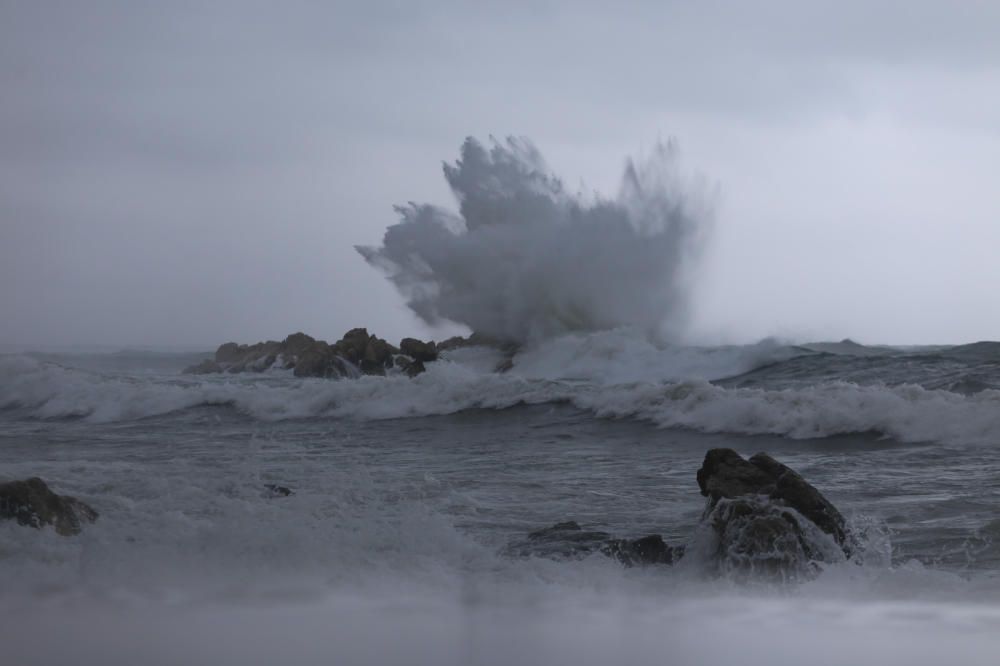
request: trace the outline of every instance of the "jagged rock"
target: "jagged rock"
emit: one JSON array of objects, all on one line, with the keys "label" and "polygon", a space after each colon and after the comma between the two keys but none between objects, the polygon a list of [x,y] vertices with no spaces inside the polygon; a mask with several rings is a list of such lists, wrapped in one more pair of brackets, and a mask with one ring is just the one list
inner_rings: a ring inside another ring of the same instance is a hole
[{"label": "jagged rock", "polygon": [[672,547],[665,543],[661,535],[649,535],[635,539],[614,539],[608,542],[602,549],[603,553],[619,561],[626,566],[657,564],[672,564],[682,556],[684,551],[683,547]]},{"label": "jagged rock", "polygon": [[364,356],[370,337],[366,328],[356,328],[350,330],[334,345],[338,354],[347,360],[358,366]]},{"label": "jagged rock", "polygon": [[731,499],[749,495],[763,495],[792,508],[830,535],[849,553],[849,544],[845,520],[838,510],[813,486],[792,470],[765,453],[759,453],[746,460],[732,449],[712,449],[707,452],[704,462],[696,476],[702,494],[709,497],[712,504],[723,498]]},{"label": "jagged rock", "polygon": [[290,335],[281,342],[269,341],[244,346],[230,341],[220,346],[216,352],[214,360],[205,360],[184,370],[188,374],[258,372],[274,369],[292,369],[296,377],[338,378],[348,376],[357,376],[358,372],[370,375],[384,375],[395,363],[411,377],[424,371],[424,362],[429,362],[437,357],[435,344],[410,338],[404,339],[410,359],[401,357],[401,351],[384,340],[368,333],[366,328],[350,329],[339,341],[331,345],[300,332]]},{"label": "jagged rock", "polygon": [[746,578],[763,578],[785,580],[808,579],[818,573],[817,562],[828,561],[827,553],[800,515],[785,507],[761,496],[732,499],[720,499],[710,512],[707,521],[718,538],[717,563],[720,571]]},{"label": "jagged rock", "polygon": [[709,498],[704,520],[717,538],[717,563],[722,570],[750,576],[761,575],[785,579],[808,577],[816,572],[817,563],[836,560],[851,554],[851,543],[843,516],[819,491],[791,469],[762,452],[746,460],[731,449],[711,449],[696,477],[702,494]]},{"label": "jagged rock", "polygon": [[535,556],[556,559],[575,559],[598,553],[617,560],[626,566],[654,564],[672,564],[684,551],[667,546],[660,535],[651,535],[637,539],[620,539],[611,537],[607,532],[586,530],[574,521],[567,521],[529,534],[526,539],[509,545],[504,551],[510,555],[524,557]]},{"label": "jagged rock", "polygon": [[400,343],[399,348],[401,353],[406,355],[417,361],[422,363],[435,361],[438,357],[437,347],[433,341],[425,342],[412,338],[403,338]]},{"label": "jagged rock", "polygon": [[217,350],[215,354],[215,361],[218,363],[234,363],[241,359],[247,348],[247,345],[241,346],[234,342],[229,342],[221,345]]},{"label": "jagged rock", "polygon": [[0,519],[14,519],[21,525],[40,528],[46,525],[53,525],[57,533],[63,536],[71,536],[79,533],[83,522],[94,522],[99,514],[87,504],[73,497],[56,495],[40,478],[34,477],[29,479],[0,483]]}]

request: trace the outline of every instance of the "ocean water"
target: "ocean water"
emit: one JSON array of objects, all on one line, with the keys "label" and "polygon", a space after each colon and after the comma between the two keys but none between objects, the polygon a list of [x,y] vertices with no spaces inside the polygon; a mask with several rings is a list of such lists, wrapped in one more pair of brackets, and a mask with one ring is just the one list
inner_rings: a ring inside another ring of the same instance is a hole
[{"label": "ocean water", "polygon": [[[179,371],[208,354],[155,352],[8,353],[0,356],[0,481],[39,475],[57,491],[88,501],[102,516],[75,538],[0,522],[0,640],[2,664],[801,664],[996,664],[1000,648],[1000,343],[918,348],[867,347],[851,343],[686,347],[654,345],[641,335],[620,331],[561,336],[520,352],[510,372],[495,374],[498,353],[484,347],[453,351],[414,380],[401,376],[339,380],[298,379],[286,374],[188,376]],[[699,522],[705,506],[694,477],[704,455],[712,447],[731,447],[744,454],[767,451],[802,474],[842,510],[864,545],[852,560],[825,565],[814,581],[736,580],[709,574]],[[676,566],[626,568],[599,555],[570,561],[507,557],[503,547],[529,532],[567,519],[623,537],[660,533],[670,545],[688,544],[688,553]],[[274,498],[266,484],[288,486],[295,494]]]}]

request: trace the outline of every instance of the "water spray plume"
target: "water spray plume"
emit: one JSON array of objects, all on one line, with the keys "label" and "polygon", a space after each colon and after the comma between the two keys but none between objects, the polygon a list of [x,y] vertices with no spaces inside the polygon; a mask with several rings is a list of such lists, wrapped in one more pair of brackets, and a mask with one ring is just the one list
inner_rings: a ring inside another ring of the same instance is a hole
[{"label": "water spray plume", "polygon": [[689,320],[691,271],[700,252],[711,215],[710,199],[701,187],[684,182],[677,168],[677,152],[673,143],[657,143],[646,159],[628,161],[617,198],[566,192],[561,180],[548,171],[540,152],[526,139],[492,140],[488,149],[471,137],[464,142],[457,162],[444,165],[444,175],[459,203],[459,215],[435,206],[415,203],[396,207],[401,220],[387,229],[381,247],[356,247],[368,263],[385,272],[418,316],[432,326],[448,319],[492,338],[522,342],[552,337],[569,332],[634,327],[660,339],[676,339]]}]

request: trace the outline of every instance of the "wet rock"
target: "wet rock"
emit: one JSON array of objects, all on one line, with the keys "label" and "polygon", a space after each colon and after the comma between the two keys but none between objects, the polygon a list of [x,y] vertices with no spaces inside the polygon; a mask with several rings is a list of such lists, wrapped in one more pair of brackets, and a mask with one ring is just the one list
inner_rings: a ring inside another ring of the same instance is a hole
[{"label": "wet rock", "polygon": [[583,530],[579,524],[574,521],[567,521],[529,533],[526,539],[511,544],[507,549],[508,554],[524,557],[533,556],[560,559],[580,558],[599,551],[612,539],[607,532]]},{"label": "wet rock", "polygon": [[764,453],[759,453],[747,460],[731,449],[713,449],[708,452],[696,478],[702,493],[709,498],[704,521],[716,538],[716,561],[721,571],[743,577],[763,577],[786,580],[809,578],[817,572],[819,563],[839,560],[851,555],[851,544],[842,515],[819,491],[791,469]]},{"label": "wet rock", "polygon": [[585,530],[575,521],[567,521],[529,534],[526,539],[514,543],[507,547],[506,553],[513,556],[528,557],[532,556],[556,559],[576,559],[598,553],[617,560],[626,566],[657,564],[672,564],[684,551],[669,547],[658,534],[635,539],[625,539],[613,538],[607,531]]},{"label": "wet rock", "polygon": [[790,581],[811,579],[819,570],[818,563],[832,559],[814,530],[797,512],[759,496],[754,498],[723,499],[712,509],[708,521],[718,538],[717,564],[721,572],[739,579],[763,579]]},{"label": "wet rock", "polygon": [[267,499],[286,497],[293,495],[294,491],[288,487],[275,484],[265,484],[262,496]]},{"label": "wet rock", "polygon": [[100,515],[87,504],[73,497],[57,495],[40,478],[34,477],[29,479],[0,483],[0,519],[16,520],[18,524],[39,529],[46,525],[53,525],[57,533],[64,536],[79,534],[83,522],[93,523]]},{"label": "wet rock", "polygon": [[412,378],[426,371],[424,363],[419,360],[415,360],[406,364],[404,371],[408,376]]},{"label": "wet rock", "polygon": [[437,347],[433,341],[425,342],[412,338],[403,338],[400,343],[399,348],[400,352],[410,357],[414,360],[423,363],[435,361],[438,357]]},{"label": "wet rock", "polygon": [[709,497],[712,505],[724,498],[729,499],[753,495],[765,496],[795,510],[833,538],[849,554],[849,542],[845,520],[838,510],[813,486],[797,473],[765,453],[759,453],[747,460],[731,449],[713,449],[707,452],[704,462],[696,476],[702,494]]},{"label": "wet rock", "polygon": [[614,539],[608,542],[602,549],[603,553],[627,566],[662,564],[671,565],[683,555],[683,547],[671,547],[664,541],[661,535],[649,535],[635,539]]}]

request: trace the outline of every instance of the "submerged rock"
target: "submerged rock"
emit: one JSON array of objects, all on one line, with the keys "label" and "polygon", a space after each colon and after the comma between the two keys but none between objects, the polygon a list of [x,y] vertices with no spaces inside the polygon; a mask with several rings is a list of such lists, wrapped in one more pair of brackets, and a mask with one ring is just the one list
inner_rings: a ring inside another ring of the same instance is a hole
[{"label": "submerged rock", "polygon": [[288,487],[276,484],[269,484],[264,484],[264,489],[261,495],[266,499],[270,499],[290,496],[294,494],[294,491]]},{"label": "submerged rock", "polygon": [[18,524],[39,529],[46,525],[53,525],[57,533],[64,536],[79,534],[83,522],[93,523],[99,515],[92,507],[73,497],[56,495],[41,478],[34,477],[29,479],[0,483],[0,519],[16,520]]},{"label": "submerged rock", "polygon": [[667,545],[660,535],[651,535],[636,539],[625,539],[613,538],[608,532],[584,530],[576,521],[567,521],[529,534],[526,539],[511,544],[504,551],[509,555],[524,557],[544,557],[554,559],[577,559],[596,553],[615,559],[627,566],[655,564],[672,564],[683,551]]}]

